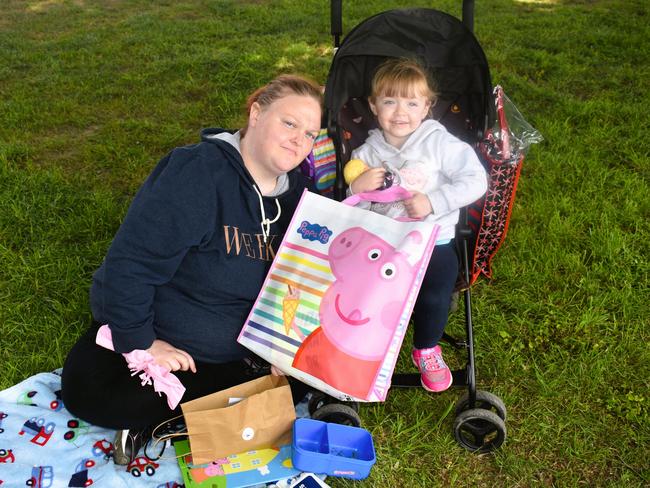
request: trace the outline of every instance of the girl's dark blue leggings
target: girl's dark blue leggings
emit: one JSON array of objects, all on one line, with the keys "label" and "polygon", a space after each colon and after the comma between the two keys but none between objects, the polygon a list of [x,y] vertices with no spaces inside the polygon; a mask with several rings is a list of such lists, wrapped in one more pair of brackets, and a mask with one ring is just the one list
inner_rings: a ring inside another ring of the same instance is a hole
[{"label": "girl's dark blue leggings", "polygon": [[459,269],[458,257],[456,252],[454,240],[447,244],[435,246],[413,311],[414,331],[414,347],[420,349],[434,347],[440,341],[447,323],[451,298],[457,280]]}]

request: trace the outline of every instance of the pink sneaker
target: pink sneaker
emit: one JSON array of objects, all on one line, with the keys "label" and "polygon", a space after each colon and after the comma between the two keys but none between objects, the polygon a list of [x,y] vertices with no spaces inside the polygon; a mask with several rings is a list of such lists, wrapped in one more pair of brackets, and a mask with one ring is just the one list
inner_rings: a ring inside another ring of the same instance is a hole
[{"label": "pink sneaker", "polygon": [[452,375],[450,369],[444,362],[440,346],[436,345],[435,347],[426,349],[412,349],[412,361],[417,366],[421,374],[421,382],[423,387],[427,390],[433,392],[441,392],[449,388],[452,383]]}]

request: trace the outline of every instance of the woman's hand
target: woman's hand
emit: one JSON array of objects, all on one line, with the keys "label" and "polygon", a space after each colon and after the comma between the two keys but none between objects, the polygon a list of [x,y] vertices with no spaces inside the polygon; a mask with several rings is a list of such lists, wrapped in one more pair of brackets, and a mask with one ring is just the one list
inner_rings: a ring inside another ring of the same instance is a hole
[{"label": "woman's hand", "polygon": [[425,194],[411,190],[412,197],[403,201],[404,206],[409,217],[416,219],[421,219],[434,212],[433,211],[429,198]]},{"label": "woman's hand", "polygon": [[382,166],[377,168],[373,168],[366,171],[361,174],[354,180],[350,186],[352,193],[356,194],[376,190],[382,187],[384,182],[384,176],[386,171]]},{"label": "woman's hand", "polygon": [[276,367],[277,366],[272,365],[271,368],[271,374],[274,376],[285,376],[285,373]]},{"label": "woman's hand", "polygon": [[162,340],[156,339],[146,351],[151,354],[158,365],[168,368],[171,372],[180,370],[184,371],[191,370],[194,374],[196,371],[196,367],[193,358],[186,352],[180,349],[174,347],[168,343]]}]

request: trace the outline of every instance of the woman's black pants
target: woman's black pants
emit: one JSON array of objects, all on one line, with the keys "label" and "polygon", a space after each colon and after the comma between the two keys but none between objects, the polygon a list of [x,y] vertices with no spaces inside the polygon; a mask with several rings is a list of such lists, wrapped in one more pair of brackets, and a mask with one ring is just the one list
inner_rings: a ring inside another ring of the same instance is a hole
[{"label": "woman's black pants", "polygon": [[[72,348],[65,362],[62,375],[62,400],[69,412],[78,418],[97,426],[114,429],[139,429],[159,423],[181,414],[180,404],[174,411],[169,408],[166,397],[155,392],[152,385],[142,386],[139,375],[132,376],[122,355],[101,347],[94,342],[99,324],[94,324]],[[181,402],[201,397],[251,380],[270,373],[268,366],[253,367],[243,360],[219,364],[196,362],[197,372],[183,371],[174,372],[186,389]],[[310,389],[304,384],[289,378],[295,403],[299,402]]]}]

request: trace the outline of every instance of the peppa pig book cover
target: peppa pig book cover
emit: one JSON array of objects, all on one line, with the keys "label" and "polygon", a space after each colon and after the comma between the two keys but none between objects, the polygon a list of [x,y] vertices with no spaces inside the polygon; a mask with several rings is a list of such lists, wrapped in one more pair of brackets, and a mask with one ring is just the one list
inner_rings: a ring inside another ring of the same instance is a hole
[{"label": "peppa pig book cover", "polygon": [[290,480],[300,475],[301,471],[293,468],[291,457],[291,445],[286,445],[275,448],[261,449],[231,455],[215,460],[210,463],[195,465],[192,461],[188,440],[181,440],[174,443],[179,465],[186,488],[236,488],[266,486],[280,486],[287,485]]},{"label": "peppa pig book cover", "polygon": [[260,293],[238,338],[239,342],[286,373],[316,388],[342,400],[383,401],[386,397],[393,371],[419,289],[431,255],[439,227],[432,222],[416,221],[400,221],[305,191],[280,245]]}]

